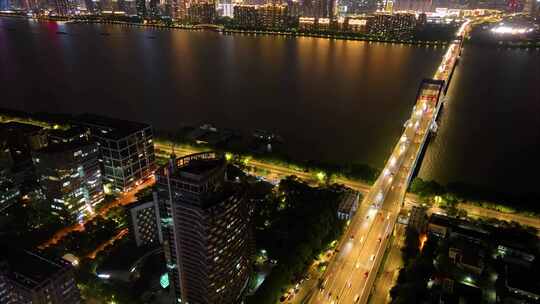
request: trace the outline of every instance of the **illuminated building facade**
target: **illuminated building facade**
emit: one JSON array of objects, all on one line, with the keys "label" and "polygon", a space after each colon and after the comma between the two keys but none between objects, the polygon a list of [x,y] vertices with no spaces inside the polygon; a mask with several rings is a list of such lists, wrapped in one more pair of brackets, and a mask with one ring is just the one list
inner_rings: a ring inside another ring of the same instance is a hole
[{"label": "illuminated building facade", "polygon": [[147,14],[146,7],[146,1],[144,0],[136,0],[136,6],[137,16],[139,16],[141,18],[145,18]]},{"label": "illuminated building facade", "polygon": [[68,16],[72,14],[75,8],[73,4],[70,0],[54,0],[55,8],[56,13],[60,16]]},{"label": "illuminated building facade", "polygon": [[77,127],[73,127],[66,130],[57,129],[49,130],[47,134],[48,138],[49,144],[59,144],[66,143],[75,142],[83,140],[89,140],[90,133],[85,129]]},{"label": "illuminated building facade", "polygon": [[0,253],[0,303],[16,304],[21,303],[44,304],[79,304],[83,303],[74,278],[74,269],[70,263],[61,259],[55,260],[51,260],[25,250],[15,250],[6,245]]},{"label": "illuminated building facade", "polygon": [[267,28],[271,28],[282,29],[287,27],[288,21],[287,9],[287,5],[271,4],[267,4],[269,5],[264,5],[259,7],[257,11],[259,23],[262,27]]},{"label": "illuminated building facade", "polygon": [[223,157],[211,152],[190,155],[179,159],[171,158],[169,164],[157,170],[157,197],[160,207],[165,255],[171,283],[175,295],[180,303],[220,303],[225,304],[239,303],[239,298],[247,285],[250,271],[249,258],[252,251],[251,211],[240,184],[227,181],[226,175],[227,164]]},{"label": "illuminated building facade", "polygon": [[308,17],[323,18],[333,18],[336,14],[336,0],[307,0],[303,2],[302,9],[302,16]]},{"label": "illuminated building facade", "polygon": [[316,30],[317,28],[317,22],[316,18],[312,17],[300,17],[299,20],[299,30],[309,31],[312,30]]},{"label": "illuminated building facade", "polygon": [[34,153],[33,158],[40,187],[45,196],[51,203],[51,212],[67,223],[77,221],[92,213],[97,204],[103,200],[104,196],[101,172],[98,159],[98,145],[94,142],[80,141],[74,142],[50,145]]},{"label": "illuminated building facade", "polygon": [[142,201],[126,206],[126,213],[131,235],[137,246],[143,246],[162,243],[162,237],[157,200],[150,201]]},{"label": "illuminated building facade", "polygon": [[385,13],[376,13],[371,23],[368,27],[369,29],[369,33],[373,35],[391,38],[407,39],[412,37],[416,28],[417,23],[416,18],[414,14],[404,13],[391,14]]},{"label": "illuminated building facade", "polygon": [[215,22],[216,14],[216,7],[215,3],[211,2],[205,2],[201,3],[191,3],[188,9],[188,15],[190,22],[197,24],[211,24]]},{"label": "illuminated building facade", "polygon": [[110,185],[112,190],[118,192],[123,192],[128,191],[141,182],[152,175],[155,168],[155,159],[153,141],[153,134],[152,127],[146,124],[109,118],[90,114],[85,114],[77,117],[76,123],[90,132],[91,139],[97,142],[99,147],[100,153],[99,155],[102,168],[104,183]]},{"label": "illuminated building facade", "polygon": [[257,6],[253,5],[235,5],[233,11],[233,19],[236,25],[248,28],[253,28],[258,26],[258,17]]}]

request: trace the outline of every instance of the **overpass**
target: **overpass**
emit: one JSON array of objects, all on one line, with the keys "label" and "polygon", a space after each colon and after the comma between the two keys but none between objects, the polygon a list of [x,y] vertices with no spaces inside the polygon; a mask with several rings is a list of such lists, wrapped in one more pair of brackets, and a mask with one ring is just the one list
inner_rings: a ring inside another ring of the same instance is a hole
[{"label": "overpass", "polygon": [[450,80],[461,53],[463,37],[468,30],[469,22],[465,22],[459,29],[456,42],[450,45],[432,79],[424,79],[419,88],[415,105],[409,118],[405,124],[403,133],[393,150],[382,172],[364,199],[363,206],[351,221],[343,237],[338,245],[337,253],[331,261],[326,271],[319,280],[319,284],[311,289],[304,301],[308,303],[367,303],[374,281],[389,242],[389,238],[394,229],[398,215],[403,204],[408,186],[421,160],[421,155],[427,144],[429,132],[436,129],[436,121],[444,101],[444,97]]}]

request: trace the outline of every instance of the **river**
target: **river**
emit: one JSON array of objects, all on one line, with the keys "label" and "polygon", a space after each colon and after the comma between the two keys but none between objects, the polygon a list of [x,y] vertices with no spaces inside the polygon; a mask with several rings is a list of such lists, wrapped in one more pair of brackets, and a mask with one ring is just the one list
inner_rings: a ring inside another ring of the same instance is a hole
[{"label": "river", "polygon": [[[314,159],[333,162],[356,162],[382,167],[409,116],[421,79],[432,75],[445,52],[442,47],[425,47],[301,37],[297,38],[265,35],[224,35],[216,32],[142,28],[132,26],[63,24],[0,17],[0,106],[29,111],[62,112],[69,113],[92,112],[151,123],[155,128],[173,130],[182,126],[208,123],[249,133],[255,129],[270,130],[283,136],[289,154],[298,159]],[[540,56],[538,51],[493,51],[467,48],[449,90],[449,100],[440,121],[442,126],[427,151],[420,175],[443,182],[464,181],[494,187],[508,186],[508,191],[524,192],[537,183],[527,171],[540,168],[534,160],[540,149],[538,136],[540,132],[538,83]]]}]

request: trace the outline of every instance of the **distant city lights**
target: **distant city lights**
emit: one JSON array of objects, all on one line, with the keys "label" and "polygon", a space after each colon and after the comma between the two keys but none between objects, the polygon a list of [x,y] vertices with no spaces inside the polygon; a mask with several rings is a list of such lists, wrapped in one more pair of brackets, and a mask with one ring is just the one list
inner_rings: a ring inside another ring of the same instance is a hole
[{"label": "distant city lights", "polygon": [[528,33],[533,31],[533,28],[516,28],[508,26],[503,25],[499,25],[499,26],[492,28],[491,31],[498,34],[508,34],[515,35]]}]

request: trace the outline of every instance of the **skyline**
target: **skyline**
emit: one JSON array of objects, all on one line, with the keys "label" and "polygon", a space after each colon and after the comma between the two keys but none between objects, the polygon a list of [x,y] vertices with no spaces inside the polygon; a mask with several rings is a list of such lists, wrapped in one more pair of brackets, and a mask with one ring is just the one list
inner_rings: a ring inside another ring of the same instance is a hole
[{"label": "skyline", "polygon": [[[446,32],[432,32],[433,45],[419,39],[425,27],[433,29],[426,15],[375,14],[360,31],[349,37],[355,18],[331,19],[323,30],[324,18],[314,18],[315,28],[299,28],[317,37],[296,37],[296,30],[288,30],[285,37],[274,28],[282,22],[264,16],[281,16],[274,5],[255,10],[256,18],[270,35],[258,37],[256,31],[235,27],[202,27],[193,32],[183,30],[135,28],[125,25],[89,25],[69,21],[57,28],[54,21],[1,17],[0,37],[8,38],[7,59],[13,47],[26,42],[25,26],[32,23],[40,40],[57,42],[52,49],[42,43],[43,51],[68,49],[69,69],[50,66],[61,77],[75,71],[84,77],[93,75],[90,69],[73,69],[81,43],[96,41],[107,50],[120,51],[123,43],[141,42],[151,66],[138,61],[127,86],[97,78],[112,94],[84,104],[84,94],[65,85],[58,97],[76,93],[66,105],[60,97],[56,107],[51,106],[54,99],[43,90],[33,91],[33,96],[43,95],[43,111],[25,100],[23,108],[0,111],[0,189],[5,189],[0,214],[0,242],[10,249],[0,254],[0,284],[6,292],[0,294],[0,304],[27,297],[64,304],[75,300],[93,303],[402,303],[431,302],[465,303],[516,301],[523,303],[540,299],[539,285],[519,279],[527,268],[538,269],[540,222],[534,197],[523,192],[509,200],[508,189],[493,190],[464,184],[441,183],[420,178],[424,161],[450,171],[453,165],[480,166],[474,163],[442,163],[432,158],[433,152],[481,149],[479,137],[466,148],[447,140],[456,120],[474,116],[482,126],[482,114],[457,110],[476,101],[461,98],[467,69],[491,50],[510,55],[524,47],[525,63],[537,57],[538,22],[533,16],[486,11],[484,16],[461,16],[445,25]],[[67,282],[60,285],[70,291],[49,296],[50,289],[20,285],[19,276],[34,276],[38,282],[45,271]],[[312,138],[338,155],[338,161],[293,157],[291,147],[316,156],[303,139]],[[179,87],[189,91],[188,104],[135,93],[155,86],[157,92]],[[383,166],[356,162],[343,154],[353,140],[382,161]],[[500,100],[510,97],[503,93],[517,83],[525,87],[511,96],[527,93],[535,106],[534,75],[530,82],[498,81]],[[197,61],[176,60],[190,58],[157,47],[169,41],[163,35],[184,39],[180,49],[187,47]],[[41,257],[33,273],[19,265],[15,250]],[[524,129],[521,137],[505,138],[501,132],[494,132],[494,147],[512,140],[524,146],[534,130]],[[512,68],[501,61],[497,69],[508,75],[532,67],[514,60]],[[142,71],[154,71],[176,81],[133,82],[148,75]],[[130,51],[123,52],[114,68],[125,73],[130,71]],[[350,130],[334,128],[343,122],[331,115],[334,108],[348,114]],[[213,21],[215,11],[203,5],[190,15]],[[116,91],[133,96],[133,107],[111,100]],[[265,61],[252,52],[254,46],[271,41],[278,48],[264,48]],[[159,111],[158,122],[175,125],[169,130],[136,120],[148,120]],[[188,67],[183,82],[170,73],[180,62]],[[494,98],[481,87],[492,87],[488,79],[477,83],[483,102]],[[239,125],[217,127],[208,118],[214,115]],[[206,122],[192,126],[185,124],[195,111]],[[216,75],[209,77],[221,69],[228,75],[243,73],[247,81]],[[236,23],[254,13],[235,8]],[[479,152],[511,161],[504,153],[485,149]],[[475,124],[459,127],[461,137],[470,136]],[[526,175],[527,169],[516,157],[514,163],[521,177]],[[387,134],[379,150],[373,144],[377,134]],[[505,112],[508,119],[490,122],[501,126],[516,118]],[[227,43],[230,48],[190,48]],[[19,77],[0,74],[3,84]],[[90,47],[83,57],[94,66]],[[304,48],[309,47],[319,57],[308,57]],[[292,47],[287,56],[270,55]],[[8,70],[23,63],[14,58]],[[359,105],[343,104],[342,100],[356,100]],[[345,141],[341,134],[348,131],[353,137]],[[494,158],[493,166],[504,165],[500,158]],[[273,97],[281,86],[283,99]],[[149,109],[137,100],[151,100]],[[44,80],[39,84],[52,87],[53,81]],[[20,93],[6,87],[5,94]],[[63,267],[49,267],[60,260]],[[98,28],[97,36],[87,35]],[[97,75],[109,76],[103,69]]]}]

